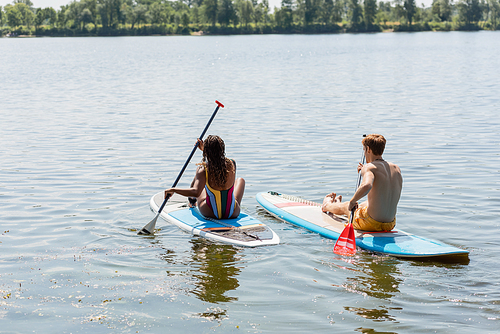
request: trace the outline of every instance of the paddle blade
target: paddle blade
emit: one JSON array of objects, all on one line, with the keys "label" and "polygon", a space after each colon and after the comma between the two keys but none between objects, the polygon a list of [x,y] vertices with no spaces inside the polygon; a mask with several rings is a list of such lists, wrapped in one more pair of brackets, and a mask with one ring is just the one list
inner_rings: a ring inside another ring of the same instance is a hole
[{"label": "paddle blade", "polygon": [[151,221],[140,230],[137,234],[140,235],[149,235],[153,233],[155,228],[156,222],[158,218],[159,214],[158,213],[152,221]]},{"label": "paddle blade", "polygon": [[350,222],[344,229],[338,239],[334,247],[333,252],[340,255],[353,256],[356,252],[356,247],[354,229]]}]

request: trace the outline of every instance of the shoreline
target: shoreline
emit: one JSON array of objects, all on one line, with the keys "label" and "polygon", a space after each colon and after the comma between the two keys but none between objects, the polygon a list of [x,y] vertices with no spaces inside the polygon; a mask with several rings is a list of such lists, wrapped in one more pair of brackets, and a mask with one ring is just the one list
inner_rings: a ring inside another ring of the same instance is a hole
[{"label": "shoreline", "polygon": [[113,28],[105,28],[92,26],[81,29],[57,28],[52,26],[32,27],[20,27],[13,29],[5,27],[0,29],[0,37],[16,37],[20,38],[43,37],[99,37],[142,36],[193,36],[236,35],[299,34],[308,35],[312,34],[379,33],[404,32],[415,32],[464,31],[499,31],[492,29],[488,29],[479,25],[455,25],[448,22],[435,22],[415,23],[410,26],[393,22],[383,24],[375,24],[368,27],[363,25],[353,26],[335,24],[325,25],[321,24],[301,25],[294,25],[286,28],[270,25],[230,26],[196,25],[192,26],[172,25],[147,25],[131,28],[126,25]]},{"label": "shoreline", "polygon": [[82,38],[87,37],[148,37],[189,36],[194,36],[198,37],[203,36],[233,36],[256,35],[324,35],[347,34],[365,34],[388,33],[407,33],[430,32],[472,32],[489,31],[493,32],[499,30],[486,30],[484,29],[468,30],[405,30],[386,29],[379,31],[359,31],[353,32],[347,31],[325,32],[313,32],[309,33],[303,32],[280,32],[258,33],[257,32],[251,33],[230,34],[224,33],[208,33],[201,31],[188,34],[85,34],[63,35],[41,35],[37,34],[29,35],[24,34],[12,36],[8,35],[0,35],[0,38],[53,38],[76,37]]}]

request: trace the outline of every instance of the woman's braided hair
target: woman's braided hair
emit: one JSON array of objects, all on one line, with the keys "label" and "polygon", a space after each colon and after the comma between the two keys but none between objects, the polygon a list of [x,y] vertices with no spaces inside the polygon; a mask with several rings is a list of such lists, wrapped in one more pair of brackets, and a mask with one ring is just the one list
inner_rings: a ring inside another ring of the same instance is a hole
[{"label": "woman's braided hair", "polygon": [[230,159],[226,158],[225,153],[225,145],[223,140],[219,136],[213,135],[209,135],[204,141],[203,160],[206,164],[206,168],[208,168],[211,185],[217,188],[223,188],[227,180],[228,173],[233,170],[234,166]]}]

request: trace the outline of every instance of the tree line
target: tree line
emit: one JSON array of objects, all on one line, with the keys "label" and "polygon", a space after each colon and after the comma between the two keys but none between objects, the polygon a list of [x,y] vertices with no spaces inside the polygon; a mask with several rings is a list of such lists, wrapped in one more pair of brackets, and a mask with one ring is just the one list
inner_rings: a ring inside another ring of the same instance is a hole
[{"label": "tree line", "polygon": [[13,3],[0,8],[0,34],[13,36],[24,35],[55,36],[127,35],[208,34],[298,33],[373,32],[390,30],[394,31],[461,30],[500,29],[500,0],[434,0],[431,7],[418,6],[415,0],[394,0],[390,1],[364,0],[282,0],[280,7],[271,11],[268,0],[178,0],[174,1],[160,0],[86,0],[74,1],[57,9],[51,7],[43,8],[36,8],[31,0],[14,0]]}]

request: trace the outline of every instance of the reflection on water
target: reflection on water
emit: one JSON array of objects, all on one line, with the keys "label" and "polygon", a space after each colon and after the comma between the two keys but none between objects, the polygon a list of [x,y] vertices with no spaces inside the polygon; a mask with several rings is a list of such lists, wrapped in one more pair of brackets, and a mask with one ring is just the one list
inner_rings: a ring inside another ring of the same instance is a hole
[{"label": "reflection on water", "polygon": [[362,317],[368,319],[375,321],[392,321],[397,322],[395,317],[389,314],[389,310],[402,310],[402,308],[390,308],[383,306],[378,309],[369,309],[365,308],[345,307],[345,310],[353,312]]},{"label": "reflection on water", "polygon": [[346,282],[342,285],[345,289],[363,295],[383,299],[389,299],[399,292],[398,287],[402,280],[396,276],[402,275],[397,267],[400,260],[389,256],[380,256],[372,254],[368,252],[360,252],[361,255],[351,259],[345,258],[339,258],[334,260],[340,260],[345,262],[350,266],[343,266],[333,263],[332,265],[340,268],[346,270],[356,273],[356,276],[348,277]]},{"label": "reflection on water", "polygon": [[365,328],[359,327],[361,328],[358,328],[354,331],[360,332],[364,334],[396,334],[396,332],[378,331],[377,331],[373,329]]},{"label": "reflection on water", "polygon": [[[377,256],[363,251],[360,256],[354,259],[350,262],[358,268],[351,271],[357,274],[347,278],[346,282],[343,286],[346,290],[381,300],[388,300],[400,292],[398,286],[403,281],[399,277],[401,274],[397,267],[399,260],[388,256]],[[374,308],[355,307],[345,306],[344,310],[354,313],[363,318],[378,322],[387,321],[397,322],[396,317],[389,312],[392,310],[403,310],[400,308],[388,307],[384,305]],[[376,333],[373,331],[363,329],[362,333]]]},{"label": "reflection on water", "polygon": [[192,265],[198,266],[193,273],[193,277],[196,278],[195,282],[196,288],[192,291],[200,300],[212,303],[220,303],[238,300],[234,297],[229,297],[225,295],[227,291],[236,289],[239,285],[236,276],[240,273],[240,269],[235,266],[236,262],[239,262],[238,255],[238,249],[231,245],[222,245],[199,238],[191,239],[193,253],[192,254]]},{"label": "reflection on water", "polygon": [[[239,283],[236,277],[240,274],[241,269],[235,265],[241,261],[242,256],[239,249],[231,245],[218,244],[201,238],[193,238],[190,240],[191,248],[188,258],[180,261],[188,270],[183,274],[188,276],[194,287],[188,289],[187,293],[195,295],[200,301],[217,304],[236,301],[239,299],[227,295],[228,291],[238,289]],[[211,307],[205,312],[199,313],[198,316],[212,320],[219,320],[226,317],[226,310],[220,307]],[[163,253],[158,256],[168,263],[175,265],[179,264],[179,254],[172,250],[166,249]],[[177,272],[170,273],[167,269],[168,274],[176,275]]]},{"label": "reflection on water", "polygon": [[401,274],[397,267],[399,260],[386,256],[368,256],[362,258],[367,260],[360,263],[363,275],[359,275],[350,279],[359,291],[363,291],[367,296],[383,299],[389,299],[399,292],[398,286],[402,281],[399,277]]}]

